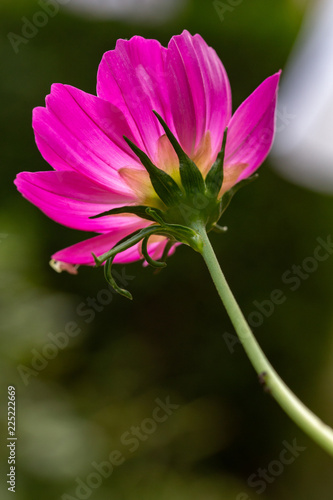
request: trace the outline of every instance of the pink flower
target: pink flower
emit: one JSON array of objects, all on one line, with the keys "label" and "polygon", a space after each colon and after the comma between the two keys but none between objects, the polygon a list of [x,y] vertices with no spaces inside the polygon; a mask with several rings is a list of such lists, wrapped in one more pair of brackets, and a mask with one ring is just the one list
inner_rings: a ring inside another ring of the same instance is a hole
[{"label": "pink flower", "polygon": [[[207,176],[221,149],[224,132],[228,126],[227,142],[225,147],[223,184],[217,195],[218,200],[236,184],[252,175],[266,158],[273,140],[277,89],[280,73],[267,78],[241,105],[232,116],[231,111],[231,93],[227,74],[217,54],[199,35],[192,36],[186,30],[180,35],[172,37],[167,48],[162,47],[159,42],[136,36],[129,40],[118,40],[115,49],[105,53],[98,71],[97,97],[67,85],[54,84],[45,106],[34,109],[33,122],[37,146],[44,158],[55,170],[32,173],[21,172],[15,182],[21,194],[57,222],[75,229],[100,233],[94,237],[59,251],[51,257],[58,262],[57,269],[77,272],[73,266],[94,264],[92,253],[99,256],[108,251],[124,238],[136,231],[155,224],[154,219],[141,217],[132,213],[120,213],[94,218],[90,217],[122,207],[148,206],[163,212],[166,207],[154,188],[150,176],[131,145],[132,143],[147,155],[153,164],[171,176],[182,191],[178,157],[155,111],[162,117],[185,153],[197,166],[203,178]],[[151,236],[148,243],[149,254],[154,260],[161,257],[169,239],[164,233]],[[131,262],[142,258],[141,241],[116,256],[115,262]]]}]

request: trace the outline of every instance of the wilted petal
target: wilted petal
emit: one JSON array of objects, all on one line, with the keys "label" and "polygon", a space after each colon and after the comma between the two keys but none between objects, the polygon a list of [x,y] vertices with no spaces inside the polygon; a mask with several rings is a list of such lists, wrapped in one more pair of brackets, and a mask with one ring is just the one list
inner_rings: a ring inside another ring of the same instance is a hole
[{"label": "wilted petal", "polygon": [[53,269],[57,272],[60,273],[64,271],[68,272],[70,274],[77,275],[78,273],[78,267],[80,266],[69,264],[64,262],[58,261],[53,260],[55,259],[51,259],[50,263],[49,263],[52,268]]}]

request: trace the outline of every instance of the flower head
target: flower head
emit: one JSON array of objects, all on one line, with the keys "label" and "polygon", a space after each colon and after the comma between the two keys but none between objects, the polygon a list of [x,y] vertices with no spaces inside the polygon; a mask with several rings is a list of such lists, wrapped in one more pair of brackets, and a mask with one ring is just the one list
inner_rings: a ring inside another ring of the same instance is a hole
[{"label": "flower head", "polygon": [[[232,116],[230,86],[226,72],[217,54],[200,36],[185,31],[180,35],[172,37],[166,49],[157,41],[136,36],[128,40],[118,40],[115,49],[104,54],[98,72],[97,97],[67,85],[53,84],[45,106],[34,109],[33,124],[37,145],[45,160],[53,167],[52,171],[19,173],[15,182],[19,191],[47,215],[59,223],[80,230],[97,232],[97,236],[56,252],[51,258],[60,263],[56,267],[74,272],[77,265],[92,265],[112,257],[112,261],[125,263],[145,258],[150,263],[171,253],[177,243],[186,243],[197,249],[195,224],[199,221],[209,229],[214,227],[235,190],[256,171],[268,154],[273,140],[277,89],[280,72],[267,78],[241,105]],[[116,244],[119,251],[109,253]]]}]

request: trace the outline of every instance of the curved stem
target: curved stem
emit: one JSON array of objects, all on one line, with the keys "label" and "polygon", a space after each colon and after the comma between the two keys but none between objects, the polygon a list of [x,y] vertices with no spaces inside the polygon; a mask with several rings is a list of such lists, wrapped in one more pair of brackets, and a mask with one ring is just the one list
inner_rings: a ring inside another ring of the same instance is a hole
[{"label": "curved stem", "polygon": [[266,388],[292,420],[306,433],[316,442],[331,455],[333,455],[333,432],[332,428],[326,425],[299,400],[281,379],[272,366],[261,349],[241,311],[226,281],[207,235],[204,227],[200,226],[196,228],[203,241],[203,247],[202,254],[219,294],[242,344],[253,366],[257,373],[263,380]]}]

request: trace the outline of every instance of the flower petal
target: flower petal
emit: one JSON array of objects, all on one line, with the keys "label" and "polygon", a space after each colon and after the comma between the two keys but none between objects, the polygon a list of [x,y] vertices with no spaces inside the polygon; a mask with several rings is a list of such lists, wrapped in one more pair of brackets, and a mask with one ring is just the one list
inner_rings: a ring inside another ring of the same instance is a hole
[{"label": "flower petal", "polygon": [[54,84],[51,89],[51,93],[46,100],[46,108],[39,107],[34,110],[33,125],[35,131],[37,144],[44,158],[57,170],[72,169],[120,193],[129,194],[130,190],[118,174],[117,169],[130,164],[139,165],[137,159],[124,140],[123,135],[133,139],[133,135],[122,112],[110,103],[81,91],[68,85]]},{"label": "flower petal", "polygon": [[[156,166],[162,169],[170,175],[174,175],[178,172],[179,174],[179,160],[177,155],[166,134],[164,134],[158,139],[157,144],[157,157]],[[178,180],[180,180],[180,173]]]},{"label": "flower petal", "polygon": [[117,207],[130,204],[136,201],[134,196],[121,195],[106,189],[74,171],[47,171],[34,173],[23,172],[18,175],[15,181],[16,186],[23,196],[33,203],[51,218],[57,222],[72,228],[89,231],[103,232],[108,231],[114,226],[114,220],[110,217],[103,217],[96,219],[88,219],[92,216]]},{"label": "flower petal", "polygon": [[99,67],[97,91],[99,96],[111,102],[123,112],[133,131],[136,126],[136,144],[142,149],[155,161],[157,153],[157,139],[165,133],[152,113],[153,109],[161,115],[189,155],[194,155],[207,131],[211,131],[212,143],[212,154],[216,156],[221,146],[224,129],[231,116],[231,94],[229,82],[224,68],[215,51],[207,45],[199,35],[192,36],[185,30],[182,34],[172,38],[166,50],[155,40],[149,40],[136,36],[129,40],[118,40],[115,50],[110,51],[105,54]]},{"label": "flower petal", "polygon": [[[113,247],[121,240],[135,231],[144,227],[150,226],[152,222],[136,219],[134,223],[134,218],[131,227],[115,229],[115,231],[111,232],[91,238],[59,251],[52,255],[52,259],[74,265],[95,265],[92,255],[93,252],[96,256],[100,256],[111,249]],[[117,263],[123,263],[130,262],[142,259],[141,248],[141,242],[116,256],[114,262]]]},{"label": "flower petal", "polygon": [[78,274],[78,268],[79,266],[74,265],[51,259],[49,263],[52,268],[58,273],[60,273],[64,271],[68,272],[69,274],[76,275]]},{"label": "flower petal", "polygon": [[232,168],[234,165],[247,164],[247,168],[244,169],[238,179],[238,181],[249,176],[260,166],[267,156],[272,144],[275,130],[275,114],[277,95],[277,91],[280,74],[280,71],[265,80],[240,106],[233,115],[228,126],[228,133],[225,158],[225,169]]},{"label": "flower petal", "polygon": [[97,94],[102,98],[109,101],[123,112],[130,126],[135,133],[135,144],[146,152],[154,162],[156,149],[155,142],[164,133],[152,111],[155,110],[163,116],[168,123],[172,122],[167,95],[165,61],[165,50],[157,40],[147,40],[139,36],[135,36],[129,40],[118,40],[115,49],[105,53],[99,66],[98,75]]},{"label": "flower petal", "polygon": [[172,37],[168,46],[167,59],[167,67],[169,75],[168,84],[169,96],[175,129],[181,144],[183,148],[190,157],[194,156],[207,132],[210,131],[212,146],[212,154],[216,156],[221,147],[224,130],[231,116],[231,92],[228,78],[222,63],[214,50],[206,44],[200,35],[191,36],[189,32],[185,30],[181,35]]}]

